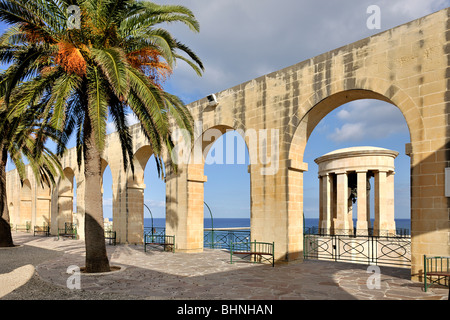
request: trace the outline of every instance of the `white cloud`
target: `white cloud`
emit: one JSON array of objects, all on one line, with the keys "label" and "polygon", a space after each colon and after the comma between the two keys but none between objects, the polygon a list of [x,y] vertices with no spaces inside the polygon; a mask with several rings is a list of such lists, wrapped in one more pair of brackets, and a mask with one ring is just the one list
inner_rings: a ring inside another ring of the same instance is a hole
[{"label": "white cloud", "polygon": [[[126,115],[126,120],[129,126],[133,125],[139,122],[139,121],[135,114],[134,113],[130,113]],[[115,125],[113,121],[108,121],[106,125],[106,130],[107,134],[109,134],[116,131]]]},{"label": "white cloud", "polygon": [[398,133],[405,134],[409,133],[406,122],[400,110],[394,106],[384,102],[373,100],[358,100],[344,106],[336,112],[336,120],[343,122],[327,137],[331,140],[338,143],[347,142],[355,142],[370,138],[371,139],[383,139]]},{"label": "white cloud", "polygon": [[341,128],[336,128],[334,133],[330,135],[329,136],[330,139],[336,142],[353,141],[358,141],[362,139],[364,135],[365,131],[364,124],[362,123],[346,123],[348,124],[344,124]]},{"label": "white cloud", "polygon": [[[438,0],[357,0],[323,0],[319,1],[303,0],[213,0],[209,1],[199,0],[171,0],[158,3],[182,4],[192,10],[200,23],[201,30],[199,34],[194,34],[183,25],[170,25],[166,28],[199,55],[203,62],[206,70],[204,76],[200,78],[182,61],[167,84],[167,90],[178,95],[188,103],[215,92],[221,91],[257,77],[275,71],[369,36],[421,17],[447,6],[450,1]],[[366,11],[368,6],[378,4],[381,9],[381,30],[369,30],[366,26],[368,15]]]},{"label": "white cloud", "polygon": [[413,19],[417,17],[423,16],[433,12],[434,10],[448,6],[448,1],[442,0],[437,0],[433,1],[427,0],[401,0],[393,1],[382,1],[382,7],[390,12],[394,14],[402,14]]},{"label": "white cloud", "polygon": [[165,208],[165,201],[162,201],[150,199],[149,200],[145,200],[145,204],[151,208]]}]

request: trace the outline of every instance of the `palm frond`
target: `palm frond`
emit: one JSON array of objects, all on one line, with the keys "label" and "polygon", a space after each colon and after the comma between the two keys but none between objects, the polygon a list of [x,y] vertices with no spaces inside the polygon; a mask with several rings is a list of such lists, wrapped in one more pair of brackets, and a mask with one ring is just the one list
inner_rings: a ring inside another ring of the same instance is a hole
[{"label": "palm frond", "polygon": [[95,138],[95,142],[98,149],[100,152],[104,149],[106,133],[106,125],[108,105],[108,101],[104,90],[105,82],[103,79],[100,70],[94,66],[88,73],[87,95],[88,99],[88,115],[91,123]]}]

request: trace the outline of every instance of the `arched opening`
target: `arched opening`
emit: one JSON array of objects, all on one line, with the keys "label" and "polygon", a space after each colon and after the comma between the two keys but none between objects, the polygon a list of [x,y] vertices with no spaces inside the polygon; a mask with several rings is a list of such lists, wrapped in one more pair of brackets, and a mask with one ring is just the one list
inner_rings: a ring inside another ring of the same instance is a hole
[{"label": "arched opening", "polygon": [[250,182],[248,170],[249,160],[248,151],[244,139],[235,131],[228,131],[217,139],[209,151],[205,160],[204,174],[209,178],[205,184],[205,191],[204,198],[214,213],[214,217],[227,219],[250,219]]},{"label": "arched opening", "polygon": [[[208,130],[204,135],[204,142],[211,142],[204,149],[204,175],[208,178],[204,184],[204,224],[205,232],[204,237],[205,247],[221,248],[228,245],[224,239],[230,239],[230,235],[238,236],[244,234],[248,235],[250,230],[251,207],[250,198],[250,175],[248,167],[250,163],[248,149],[245,141],[240,133],[230,128],[222,127]],[[242,228],[240,229],[226,230],[230,228]]]},{"label": "arched opening", "polygon": [[104,226],[105,230],[112,230],[113,206],[113,182],[111,169],[106,160],[102,159],[101,158],[102,181],[102,194],[103,208]]},{"label": "arched opening", "polygon": [[[150,213],[145,214],[146,209],[145,204],[145,190],[147,186],[144,180],[146,167],[149,160],[153,153],[151,147],[148,145],[144,145],[137,150],[133,157],[133,161],[134,173],[129,166],[127,173],[126,189],[124,189],[125,203],[124,209],[125,215],[118,217],[114,217],[114,228],[118,235],[120,242],[133,243],[143,243],[145,222],[144,217],[150,217]],[[147,175],[150,177],[157,174],[152,172]]]},{"label": "arched opening", "polygon": [[[411,159],[404,154],[410,151],[410,145],[419,139],[423,133],[421,119],[414,107],[414,102],[402,92],[395,88],[388,92],[397,92],[395,101],[401,96],[401,103],[397,104],[380,94],[367,90],[350,90],[331,95],[317,103],[311,103],[309,110],[300,122],[291,144],[290,159],[310,163],[309,172],[301,174],[300,180],[304,190],[298,189],[304,202],[292,204],[292,210],[297,210],[305,213],[304,217],[318,218],[311,213],[318,210],[320,205],[318,185],[317,167],[314,163],[314,159],[338,148],[370,145],[397,151],[401,157],[394,163],[397,173],[395,179],[396,191],[403,195],[391,199],[395,202],[398,212],[396,218],[403,217],[408,220],[412,219],[410,204],[412,203],[409,186],[412,182],[410,177]],[[413,257],[407,253],[412,251],[410,238],[394,243],[395,248],[389,248],[393,254],[383,256],[384,260],[394,258],[397,265],[407,267],[411,266]],[[323,241],[317,239],[311,242],[305,235],[304,250],[305,257],[312,251],[316,257],[320,255],[320,246],[316,246],[317,250],[311,248],[315,241]],[[351,172],[344,171],[335,174],[341,177],[335,189],[343,190],[348,189],[342,186],[348,186],[345,176],[349,177]],[[378,184],[386,180],[389,173],[379,169]],[[341,191],[340,204],[346,203],[345,192]],[[339,245],[332,245],[331,254],[335,254],[339,250]],[[353,251],[345,253],[352,262],[355,258]],[[389,132],[389,126],[396,128],[403,127],[399,132]],[[376,259],[380,263],[379,256],[372,250],[371,259]],[[342,212],[350,213],[344,205],[337,208]],[[378,135],[386,135],[377,141],[372,139]],[[335,140],[336,145],[327,144],[327,140]],[[382,203],[386,206],[390,200],[385,197]],[[345,248],[353,247],[352,243],[344,243]],[[410,126],[419,129],[415,131],[410,131]],[[315,129],[317,136],[312,135]],[[377,131],[375,124],[381,129]],[[393,184],[392,177],[389,185]],[[372,241],[379,241],[372,237]],[[393,244],[389,242],[383,246]],[[362,120],[365,114],[367,119]],[[331,130],[327,136],[327,130]],[[358,253],[358,257],[363,255]]]},{"label": "arched opening", "polygon": [[166,187],[164,179],[162,175],[165,170],[164,163],[160,169],[160,175],[158,175],[158,170],[155,157],[152,153],[144,166],[143,180],[145,185],[144,192],[144,206],[143,210],[144,224],[144,230],[152,230],[157,233],[165,229],[166,211]]},{"label": "arched opening", "polygon": [[[410,141],[409,130],[401,111],[394,105],[384,101],[369,99],[361,99],[341,105],[322,118],[309,137],[304,154],[304,162],[310,163],[309,172],[304,172],[304,200],[305,228],[318,227],[320,200],[319,181],[317,177],[317,167],[314,163],[314,159],[337,149],[359,146],[367,146],[384,148],[400,152],[395,161],[395,213],[396,227],[403,232],[410,229],[410,158],[405,153],[405,147]],[[375,177],[371,174],[368,181],[368,188],[370,188],[369,203],[370,220],[373,227],[375,208]],[[357,197],[351,207],[355,228],[358,211],[357,212]],[[355,174],[348,176],[353,179]]]}]

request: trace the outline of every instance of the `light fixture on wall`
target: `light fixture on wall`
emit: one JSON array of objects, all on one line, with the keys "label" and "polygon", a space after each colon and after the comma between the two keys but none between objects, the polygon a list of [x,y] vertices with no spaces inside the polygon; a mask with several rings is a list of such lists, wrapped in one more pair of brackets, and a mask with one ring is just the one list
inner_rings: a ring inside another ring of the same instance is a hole
[{"label": "light fixture on wall", "polygon": [[216,94],[210,94],[212,95],[208,95],[207,98],[210,107],[214,107],[218,105],[217,99],[215,95]]}]

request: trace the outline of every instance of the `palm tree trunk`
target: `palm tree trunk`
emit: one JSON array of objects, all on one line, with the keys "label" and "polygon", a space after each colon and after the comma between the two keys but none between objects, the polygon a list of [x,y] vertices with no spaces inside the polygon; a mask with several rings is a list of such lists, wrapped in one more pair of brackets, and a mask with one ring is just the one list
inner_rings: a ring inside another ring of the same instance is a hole
[{"label": "palm tree trunk", "polygon": [[13,247],[14,245],[11,232],[9,213],[8,206],[6,188],[6,172],[7,152],[0,146],[1,153],[0,166],[0,247]]},{"label": "palm tree trunk", "polygon": [[85,145],[84,153],[85,195],[85,235],[86,257],[86,272],[92,273],[101,272],[106,272],[110,271],[110,267],[107,255],[104,235],[102,198],[101,187],[101,161],[100,154],[95,143],[94,133],[93,133],[89,116],[86,116],[84,125]]}]

